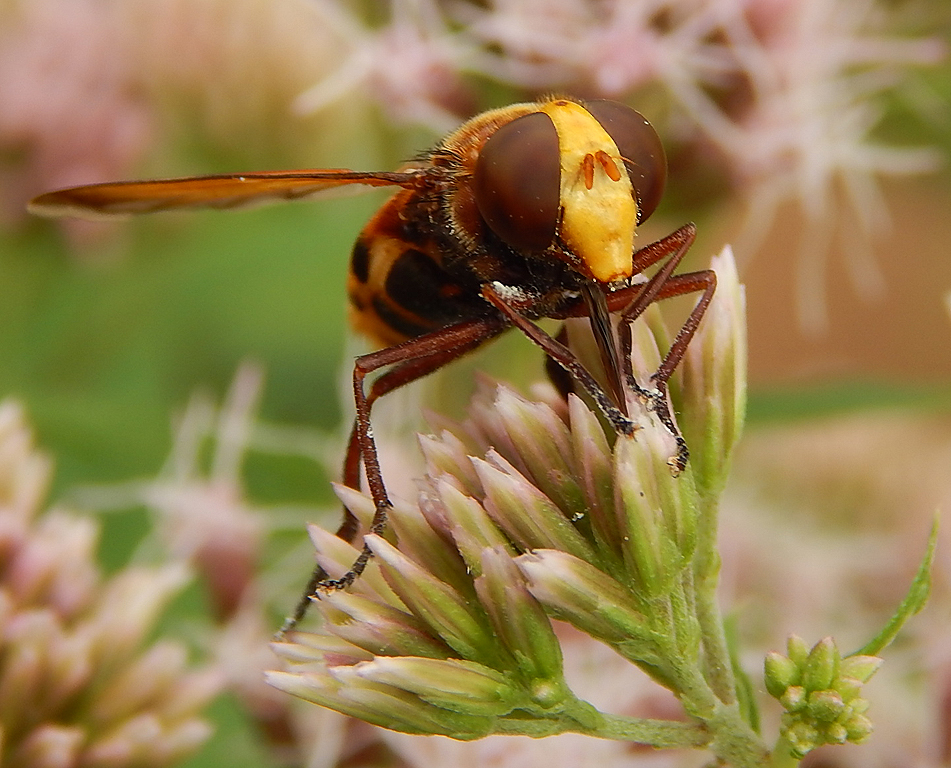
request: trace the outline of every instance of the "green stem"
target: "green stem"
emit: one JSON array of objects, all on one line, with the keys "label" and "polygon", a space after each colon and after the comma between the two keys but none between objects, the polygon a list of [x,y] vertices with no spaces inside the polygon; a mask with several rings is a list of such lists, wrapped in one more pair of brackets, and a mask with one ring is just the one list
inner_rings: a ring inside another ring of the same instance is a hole
[{"label": "green stem", "polygon": [[709,745],[712,736],[702,724],[652,719],[626,717],[599,712],[597,726],[585,726],[569,716],[556,719],[536,719],[502,718],[496,723],[495,734],[522,735],[536,737],[559,733],[574,732],[597,738],[623,741],[661,748],[699,748]]},{"label": "green stem", "polygon": [[672,588],[669,597],[671,624],[671,635],[682,659],[692,664],[696,664],[700,641],[692,581],[689,574],[685,574]]},{"label": "green stem", "polygon": [[658,748],[696,748],[708,745],[711,739],[711,733],[700,723],[686,723],[652,719],[633,718],[601,713],[604,720],[602,725],[595,731],[578,730],[577,732],[601,738],[627,741],[652,746]]},{"label": "green stem", "polygon": [[677,677],[678,695],[687,713],[701,721],[712,737],[708,746],[722,764],[737,768],[763,768],[769,764],[768,750],[746,721],[738,704],[725,704],[717,697],[698,667],[694,664],[678,664],[674,668]]},{"label": "green stem", "polygon": [[700,504],[701,510],[698,523],[698,539],[694,563],[696,603],[696,615],[700,630],[706,677],[717,698],[726,705],[736,703],[736,683],[732,668],[723,621],[717,597],[717,591],[720,561],[716,545],[717,535],[718,502],[716,497],[704,497]]},{"label": "green stem", "polygon": [[799,765],[799,760],[792,755],[789,743],[784,736],[779,736],[770,756],[770,768],[793,768]]}]

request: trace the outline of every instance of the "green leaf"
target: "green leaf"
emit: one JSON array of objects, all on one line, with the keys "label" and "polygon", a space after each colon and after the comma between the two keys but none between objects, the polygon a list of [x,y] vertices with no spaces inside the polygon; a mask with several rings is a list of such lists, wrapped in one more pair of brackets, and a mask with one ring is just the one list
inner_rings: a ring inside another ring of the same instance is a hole
[{"label": "green leaf", "polygon": [[878,656],[895,638],[908,619],[920,611],[927,602],[931,586],[931,570],[937,541],[938,519],[936,515],[931,529],[925,555],[903,601],[881,632],[865,645],[850,655],[859,655]]},{"label": "green leaf", "polygon": [[744,720],[756,733],[760,733],[760,719],[756,699],[756,692],[751,679],[742,666],[740,658],[740,643],[738,631],[738,624],[735,614],[725,618],[724,627],[728,651],[736,687],[737,701]]}]

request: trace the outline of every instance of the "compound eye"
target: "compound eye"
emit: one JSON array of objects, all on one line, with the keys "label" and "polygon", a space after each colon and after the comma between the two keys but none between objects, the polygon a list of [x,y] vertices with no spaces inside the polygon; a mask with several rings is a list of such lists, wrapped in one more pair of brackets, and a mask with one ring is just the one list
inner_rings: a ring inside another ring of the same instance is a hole
[{"label": "compound eye", "polygon": [[585,104],[586,109],[598,120],[617,145],[623,159],[636,194],[638,205],[638,223],[643,222],[654,212],[662,196],[666,182],[667,170],[666,156],[659,136],[646,118],[632,108],[614,101],[596,100]]},{"label": "compound eye", "polygon": [[473,181],[474,195],[479,211],[488,225],[503,241],[516,250],[539,251],[550,246],[554,238],[558,214],[560,190],[560,163],[558,137],[552,120],[545,113],[537,112],[520,117],[501,127],[487,139],[476,160]]}]

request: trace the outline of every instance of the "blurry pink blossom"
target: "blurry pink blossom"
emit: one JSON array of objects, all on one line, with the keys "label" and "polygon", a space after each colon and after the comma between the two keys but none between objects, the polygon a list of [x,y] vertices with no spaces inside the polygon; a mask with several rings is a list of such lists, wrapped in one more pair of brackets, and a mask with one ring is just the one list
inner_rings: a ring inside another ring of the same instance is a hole
[{"label": "blurry pink blossom", "polygon": [[343,4],[324,0],[319,3],[329,21],[351,48],[334,71],[324,76],[298,97],[294,107],[300,113],[312,113],[352,94],[362,86],[381,104],[396,122],[426,125],[443,134],[458,125],[460,118],[473,109],[473,104],[460,78],[473,53],[473,47],[449,25],[435,0],[418,0],[390,3],[391,17],[387,25],[372,30],[347,11]]},{"label": "blurry pink blossom", "polygon": [[78,494],[84,503],[104,509],[143,504],[153,513],[155,534],[146,539],[140,550],[161,550],[150,555],[186,564],[198,574],[205,587],[214,625],[206,643],[229,691],[235,695],[273,754],[284,763],[298,763],[302,754],[309,755],[309,765],[333,768],[342,750],[350,747],[346,718],[292,701],[264,683],[262,671],[274,664],[268,642],[279,624],[277,611],[289,611],[306,579],[308,564],[294,557],[265,572],[262,562],[268,536],[282,525],[281,510],[256,507],[247,497],[244,480],[244,461],[260,435],[267,451],[310,455],[311,443],[300,439],[300,433],[260,424],[257,412],[263,385],[263,371],[248,362],[240,367],[221,407],[200,393],[192,397],[177,423],[172,450],[160,474],[154,479],[110,486],[88,487]]},{"label": "blurry pink blossom", "polygon": [[[118,22],[110,4],[101,0],[30,0],[0,13],[0,152],[15,159],[0,166],[0,221],[14,221],[24,217],[26,200],[42,191],[74,184],[110,180],[128,175],[145,152],[152,134],[152,110],[139,89],[130,55],[133,42]],[[81,240],[99,231],[99,225],[71,221],[65,225],[70,235]]]},{"label": "blurry pink blossom", "polygon": [[0,761],[6,766],[163,766],[175,764],[198,749],[212,731],[200,713],[221,687],[221,677],[215,669],[190,667],[185,647],[169,639],[150,640],[164,607],[189,580],[188,570],[176,563],[153,569],[128,567],[106,579],[94,561],[99,529],[93,519],[61,510],[40,510],[51,464],[34,447],[31,431],[18,404],[8,401],[0,404],[0,733]]},{"label": "blurry pink blossom", "polygon": [[[199,573],[206,586],[212,610],[219,621],[228,621],[246,600],[254,603],[260,597],[253,594],[260,552],[267,530],[262,515],[248,503],[243,489],[242,468],[256,414],[263,378],[262,370],[246,364],[238,371],[227,400],[220,411],[204,396],[197,394],[192,398],[178,422],[173,447],[164,467],[156,479],[101,487],[87,487],[77,494],[83,503],[100,509],[121,508],[143,503],[153,512],[155,529],[161,548],[175,560],[187,563]],[[214,446],[208,468],[204,462],[209,442]],[[154,547],[156,542],[148,540],[145,546]]]},{"label": "blurry pink blossom", "polygon": [[670,102],[673,128],[688,145],[715,147],[747,210],[736,251],[747,260],[756,251],[785,204],[791,202],[801,210],[805,226],[799,243],[797,289],[799,317],[805,327],[815,330],[825,326],[826,259],[835,234],[846,238],[850,279],[861,293],[872,294],[882,289],[882,278],[871,254],[871,241],[889,221],[877,180],[881,176],[924,173],[937,167],[940,157],[929,149],[892,147],[870,138],[883,114],[882,98],[903,89],[912,67],[935,65],[943,59],[945,50],[939,39],[901,34],[897,14],[875,0],[830,3],[823,0],[643,0],[563,0],[555,4],[529,0],[495,0],[485,6],[462,4],[457,13],[467,30],[485,49],[478,58],[484,74],[535,90],[570,89],[592,96],[629,99],[650,86],[659,86]]},{"label": "blurry pink blossom", "polygon": [[[877,179],[884,176],[918,174],[937,169],[941,155],[930,149],[889,146],[874,139],[873,132],[883,115],[882,97],[902,87],[910,67],[938,64],[946,51],[936,38],[911,38],[888,32],[888,13],[871,0],[834,4],[814,0],[752,4],[747,20],[736,19],[726,29],[751,85],[753,99],[735,123],[736,132],[722,132],[720,146],[729,154],[747,206],[744,240],[736,246],[747,254],[754,253],[784,201],[793,200],[804,215],[806,229],[800,241],[797,263],[797,296],[799,317],[804,327],[815,330],[826,327],[826,269],[822,266],[834,236],[845,239],[848,275],[858,291],[868,296],[884,289],[883,279],[872,255],[872,239],[889,226],[889,215]],[[703,123],[704,109],[697,108],[698,122]],[[706,132],[716,138],[712,124]]]},{"label": "blurry pink blossom", "polygon": [[345,43],[333,22],[334,7],[309,0],[202,0],[131,0],[116,7],[124,28],[136,41],[134,58],[152,103],[157,106],[162,127],[171,139],[200,140],[253,163],[313,162],[315,149],[324,146],[335,131],[350,130],[325,118],[303,119],[293,111],[293,101],[318,73],[329,71],[342,57]]}]

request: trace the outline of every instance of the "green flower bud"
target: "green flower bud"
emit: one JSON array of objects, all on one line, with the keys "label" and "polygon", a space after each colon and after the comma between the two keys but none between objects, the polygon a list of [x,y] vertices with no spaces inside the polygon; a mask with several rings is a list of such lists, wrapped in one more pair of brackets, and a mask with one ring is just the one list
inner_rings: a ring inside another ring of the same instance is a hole
[{"label": "green flower bud", "polygon": [[854,678],[863,683],[867,682],[879,668],[884,661],[880,658],[875,656],[853,655],[842,659],[840,667],[840,675]]},{"label": "green flower bud", "polygon": [[848,739],[848,733],[846,727],[839,723],[834,722],[829,724],[823,733],[824,744],[835,744],[840,745],[845,743]]},{"label": "green flower bud", "polygon": [[369,528],[375,514],[375,504],[370,496],[360,491],[334,481],[332,488],[338,499],[349,512],[353,514],[364,528]]},{"label": "green flower bud", "polygon": [[830,688],[838,673],[839,654],[834,641],[830,636],[819,641],[811,650],[803,668],[802,683],[807,691],[818,691]]},{"label": "green flower bud", "polygon": [[769,652],[764,661],[765,674],[765,684],[768,692],[775,698],[780,698],[790,686],[798,684],[800,680],[800,671],[798,666],[790,659],[776,652]]},{"label": "green flower bud", "polygon": [[441,581],[404,555],[381,537],[373,534],[365,536],[365,541],[381,564],[384,577],[405,605],[439,637],[464,658],[475,660],[493,658],[496,650],[496,644],[486,617],[479,608],[446,583]]},{"label": "green flower bud", "polygon": [[795,712],[802,709],[806,703],[806,690],[801,686],[789,686],[784,693],[780,696],[779,701],[787,712]]},{"label": "green flower bud", "polygon": [[388,514],[388,525],[399,544],[399,551],[438,579],[461,591],[471,587],[471,580],[468,573],[466,563],[452,542],[448,530],[439,531],[437,527],[443,524],[441,519],[429,520],[422,510],[423,505],[410,505],[396,500]]},{"label": "green flower bud", "polygon": [[475,662],[456,659],[443,660],[411,657],[390,658],[382,657],[353,667],[354,673],[365,680],[386,684],[415,694],[425,701],[438,707],[459,713],[486,716],[501,716],[510,712],[520,703],[520,693],[510,682],[509,676]]},{"label": "green flower bud", "polygon": [[810,650],[805,640],[796,635],[790,635],[787,641],[787,655],[800,669],[804,668],[806,660],[808,657]]},{"label": "green flower bud", "polygon": [[855,714],[844,723],[847,733],[848,742],[856,743],[860,743],[866,740],[871,734],[873,730],[873,726],[870,720],[862,714]]},{"label": "green flower bud", "polygon": [[481,487],[469,457],[469,453],[462,441],[455,435],[448,431],[443,431],[438,438],[422,434],[417,438],[426,463],[427,475],[432,478],[451,477],[457,481],[461,491],[472,497],[480,493]]},{"label": "green flower bud", "polygon": [[847,709],[839,694],[830,690],[823,690],[810,693],[807,698],[806,715],[816,720],[831,723],[841,716]]},{"label": "green flower bud", "polygon": [[445,658],[454,654],[449,646],[433,637],[425,623],[413,615],[379,601],[343,591],[334,591],[321,596],[327,631],[346,640],[354,646],[373,655],[394,656],[424,656],[432,658]]},{"label": "green flower bud", "polygon": [[619,518],[614,514],[614,501],[611,450],[602,426],[595,415],[578,396],[571,394],[568,399],[572,446],[575,462],[578,470],[592,531],[599,549],[612,552],[615,556],[619,556],[622,537]]},{"label": "green flower bud", "polygon": [[853,714],[863,714],[868,711],[870,705],[869,701],[862,697],[858,697],[849,702],[850,708]]},{"label": "green flower bud", "polygon": [[543,701],[537,702],[544,708],[549,709],[560,703],[570,695],[562,675],[562,657],[560,644],[542,607],[525,586],[524,578],[517,565],[503,550],[485,549],[482,556],[483,573],[476,581],[477,592],[491,619],[496,632],[505,646],[513,655],[520,670],[528,680],[530,686],[543,696]]},{"label": "green flower bud", "polygon": [[597,559],[590,545],[558,507],[536,487],[513,468],[504,466],[504,460],[496,455],[496,465],[480,459],[472,459],[486,493],[485,508],[495,522],[524,550],[547,548],[565,551],[590,562]]},{"label": "green flower bud", "polygon": [[861,696],[862,682],[859,678],[843,673],[848,672],[870,677],[881,661],[873,657],[856,656],[841,660],[834,642],[830,637],[820,640],[807,654],[805,642],[793,635],[788,644],[790,655],[803,660],[798,664],[775,653],[767,657],[767,669],[773,671],[772,693],[787,676],[799,672],[801,684],[788,686],[778,698],[786,710],[782,720],[782,733],[791,746],[792,754],[799,759],[815,748],[827,744],[840,744],[864,740],[871,732],[871,724],[864,715],[869,703]]},{"label": "green flower bud", "polygon": [[340,667],[327,671],[289,673],[276,671],[266,672],[266,679],[269,684],[303,699],[381,727],[413,734],[438,734],[461,738],[478,738],[491,732],[493,718],[455,712],[432,705],[414,694],[396,687],[361,678],[354,667]]},{"label": "green flower bud", "polygon": [[802,758],[811,751],[824,743],[817,728],[808,723],[796,720],[782,731],[789,745],[792,755],[798,759]]},{"label": "green flower bud", "polygon": [[[347,572],[359,553],[358,549],[333,533],[315,525],[309,525],[308,532],[317,554],[316,560],[325,570],[331,578],[338,578]],[[383,577],[378,567],[371,562],[359,579],[349,588],[354,592],[376,597],[392,605],[402,605],[400,601]],[[348,493],[342,495],[350,499],[367,497],[349,489],[345,489]],[[344,486],[334,486],[339,497],[344,489]]]},{"label": "green flower bud", "polygon": [[633,601],[630,592],[605,573],[584,561],[557,550],[539,550],[520,556],[515,562],[524,575],[530,592],[557,617],[569,622],[582,631],[613,646],[629,659],[657,663],[654,637],[645,617],[632,607]]},{"label": "green flower bud", "polygon": [[725,483],[733,448],[741,434],[746,402],[746,311],[745,292],[739,280],[732,251],[728,246],[710,262],[717,277],[717,289],[694,338],[685,353],[682,372],[683,382],[680,420],[684,436],[691,448],[691,466],[701,492],[708,497],[719,493]]},{"label": "green flower bud", "polygon": [[617,499],[618,515],[622,522],[622,546],[627,566],[638,586],[638,594],[646,601],[666,595],[692,555],[696,531],[696,501],[689,472],[677,478],[671,476],[666,464],[671,454],[664,435],[658,430],[643,430],[634,438],[618,439],[615,448],[614,477]]},{"label": "green flower bud", "polygon": [[526,476],[532,478],[541,492],[557,505],[564,515],[570,518],[585,511],[583,495],[575,479],[576,473],[572,460],[571,441],[567,426],[547,404],[530,402],[506,388],[500,388],[495,403],[500,423],[504,428],[515,453],[523,464]]},{"label": "green flower bud", "polygon": [[372,659],[374,654],[356,646],[342,638],[326,634],[295,631],[292,640],[272,642],[270,646],[274,653],[289,663],[297,665],[310,665],[321,664],[330,659],[334,659],[334,663],[351,664]]},{"label": "green flower bud", "polygon": [[863,683],[856,678],[841,676],[841,674],[834,684],[834,690],[840,695],[844,702],[851,704],[858,697],[862,690]]},{"label": "green flower bud", "polygon": [[451,534],[468,568],[470,574],[476,576],[480,575],[482,566],[481,555],[484,548],[503,547],[512,555],[516,554],[505,536],[476,499],[466,495],[449,480],[440,478],[434,482],[434,490],[445,510],[447,517],[452,522]]}]

